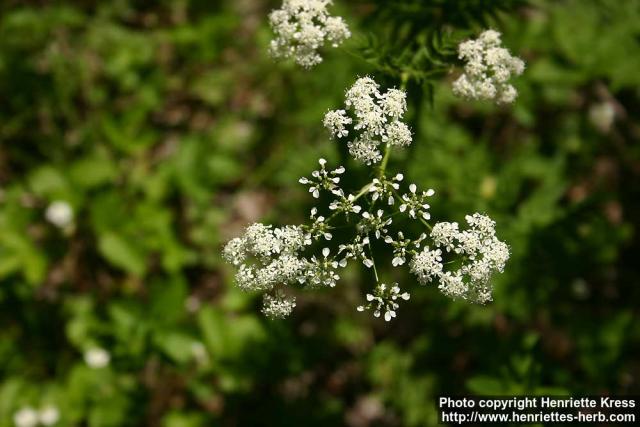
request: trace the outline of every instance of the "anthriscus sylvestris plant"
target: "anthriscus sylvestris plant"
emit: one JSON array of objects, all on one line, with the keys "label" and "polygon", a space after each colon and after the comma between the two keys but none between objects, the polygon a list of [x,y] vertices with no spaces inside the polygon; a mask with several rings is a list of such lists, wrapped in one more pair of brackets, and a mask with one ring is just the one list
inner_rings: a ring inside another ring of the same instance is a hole
[{"label": "anthriscus sylvestris plant", "polygon": [[[387,322],[395,317],[401,302],[410,298],[409,292],[395,283],[381,283],[377,268],[384,263],[396,268],[408,268],[421,285],[437,284],[439,290],[449,297],[479,303],[491,301],[491,278],[497,272],[502,272],[509,257],[509,247],[495,236],[495,221],[477,212],[466,216],[466,227],[454,222],[432,222],[429,210],[435,189],[419,189],[415,183],[406,184],[402,173],[388,173],[387,168],[390,151],[411,145],[413,138],[410,128],[402,120],[407,107],[405,91],[400,89],[381,90],[379,85],[369,76],[357,80],[347,92],[344,108],[327,112],[323,124],[340,144],[345,141],[353,158],[373,168],[373,178],[359,189],[346,188],[341,181],[346,169],[342,166],[330,167],[325,159],[318,159],[319,168],[299,181],[316,200],[324,192],[331,200],[329,205],[312,207],[307,224],[275,227],[258,223],[250,225],[242,236],[232,239],[223,250],[224,258],[237,267],[236,283],[243,290],[264,292],[263,313],[272,319],[289,316],[296,304],[288,289],[298,287],[310,290],[336,287],[342,270],[351,262],[360,263],[372,271],[374,284],[357,311],[371,310],[375,317],[383,317]],[[373,242],[386,246],[391,256],[375,254]],[[411,222],[419,222],[424,230],[418,234],[411,234],[407,225]],[[342,236],[347,236],[346,240],[334,243],[332,231],[340,226]]]}]

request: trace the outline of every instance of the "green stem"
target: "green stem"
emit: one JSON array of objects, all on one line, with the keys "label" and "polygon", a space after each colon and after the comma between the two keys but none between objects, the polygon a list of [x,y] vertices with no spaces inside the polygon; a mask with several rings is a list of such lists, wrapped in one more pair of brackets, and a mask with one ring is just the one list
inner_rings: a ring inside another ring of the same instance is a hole
[{"label": "green stem", "polygon": [[422,218],[420,218],[420,220],[429,230],[430,231],[432,230],[432,226],[425,220]]},{"label": "green stem", "polygon": [[406,73],[402,73],[401,78],[401,87],[400,85],[401,90],[406,90],[406,88],[409,78],[409,74],[405,72]]},{"label": "green stem", "polygon": [[380,283],[376,267],[375,261],[371,244],[370,240],[369,239],[368,245],[372,262],[373,266],[374,276],[375,274],[376,283]]},{"label": "green stem", "polygon": [[380,179],[385,175],[385,171],[387,166],[391,151],[391,148],[388,142],[385,147],[385,152],[378,173],[379,180]]},{"label": "green stem", "polygon": [[370,182],[361,188],[361,189],[356,195],[354,199],[355,200],[359,199],[362,196],[367,193],[372,185],[372,183]]}]

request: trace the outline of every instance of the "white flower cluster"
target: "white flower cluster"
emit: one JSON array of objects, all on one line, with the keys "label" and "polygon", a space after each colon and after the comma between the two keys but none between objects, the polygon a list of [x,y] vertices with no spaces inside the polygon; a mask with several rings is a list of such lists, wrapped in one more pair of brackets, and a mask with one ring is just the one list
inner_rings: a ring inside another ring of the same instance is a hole
[{"label": "white flower cluster", "polygon": [[258,223],[249,226],[246,230],[244,236],[232,239],[223,250],[223,257],[229,262],[239,267],[236,277],[237,285],[244,290],[256,290],[267,291],[272,289],[279,284],[291,284],[297,282],[303,283],[307,264],[306,260],[298,257],[298,252],[311,242],[310,236],[297,226],[287,226],[280,228],[276,228]]},{"label": "white flower cluster", "polygon": [[297,64],[309,69],[323,61],[318,50],[328,43],[337,48],[342,42],[352,35],[342,17],[335,17],[328,14],[327,7],[332,4],[332,0],[284,0],[281,9],[275,10],[269,16],[271,26],[276,36],[271,42],[270,51],[273,57],[286,59],[293,58]]},{"label": "white flower cluster", "polygon": [[385,217],[385,211],[379,208],[375,214],[366,211],[362,213],[363,219],[358,223],[357,228],[360,233],[366,234],[373,233],[377,239],[380,239],[382,235],[387,234],[388,231],[387,226],[392,224],[392,217]]},{"label": "white flower cluster", "polygon": [[[476,213],[465,218],[470,227],[467,231],[460,231],[457,223],[441,222],[434,225],[430,234],[436,248],[424,247],[422,251],[415,255],[410,263],[410,271],[417,276],[422,285],[428,283],[436,279],[440,280],[439,289],[445,294],[453,298],[461,298],[479,303],[486,303],[492,299],[491,294],[492,289],[490,281],[495,272],[502,272],[509,257],[509,247],[495,237],[495,222],[487,216]],[[458,270],[452,271],[444,271],[442,249],[460,256],[462,264]]]},{"label": "white flower cluster", "polygon": [[330,248],[323,248],[322,252],[323,258],[318,258],[312,256],[311,261],[307,264],[307,268],[305,272],[305,280],[310,288],[329,287],[335,287],[340,277],[336,272],[336,268],[346,266],[346,263],[340,263],[334,258],[330,256]]},{"label": "white flower cluster", "polygon": [[341,264],[346,265],[346,262],[350,259],[360,260],[365,267],[370,268],[373,266],[373,261],[367,257],[365,249],[370,243],[369,237],[365,235],[364,238],[361,234],[357,234],[350,244],[340,244],[338,252],[340,254],[344,253],[344,257],[341,261]]},{"label": "white flower cluster", "polygon": [[423,218],[424,220],[428,220],[432,217],[428,211],[430,205],[426,203],[427,199],[431,197],[435,194],[435,190],[429,189],[421,193],[417,193],[417,186],[414,184],[410,184],[409,188],[410,192],[402,195],[402,203],[399,208],[401,213],[407,211],[411,218],[416,219],[416,214]]},{"label": "white flower cluster", "polygon": [[267,294],[263,295],[263,306],[262,311],[265,316],[272,319],[282,319],[289,316],[296,305],[294,297],[287,298],[281,295],[272,296]]},{"label": "white flower cluster", "polygon": [[400,293],[400,289],[396,283],[390,287],[383,283],[379,283],[376,287],[373,292],[366,295],[367,304],[356,307],[358,311],[370,310],[373,309],[375,317],[380,317],[383,312],[384,314],[384,318],[387,322],[396,317],[396,311],[399,306],[398,301],[399,299],[406,300],[410,300],[410,295],[408,292]]},{"label": "white flower cluster", "polygon": [[312,178],[303,177],[299,179],[299,183],[310,186],[309,191],[315,199],[320,197],[320,190],[327,190],[338,196],[344,195],[344,194],[338,185],[340,182],[340,176],[345,172],[345,168],[341,166],[332,171],[327,171],[325,167],[327,162],[324,158],[320,158],[318,162],[320,164],[321,168],[312,172]]},{"label": "white flower cluster", "polygon": [[85,352],[84,357],[86,364],[90,367],[94,369],[98,369],[103,368],[109,365],[111,357],[108,351],[102,348],[94,347],[89,349]]},{"label": "white flower cluster", "polygon": [[[318,208],[313,206],[310,217],[313,222],[307,226],[286,226],[278,228],[258,223],[250,225],[242,236],[229,241],[223,251],[224,258],[237,267],[236,282],[242,290],[270,292],[264,295],[262,312],[268,317],[276,319],[288,316],[295,307],[295,298],[286,296],[281,287],[298,284],[308,289],[335,287],[340,276],[336,270],[346,267],[350,259],[374,270],[378,284],[373,292],[367,295],[367,305],[360,306],[358,310],[372,309],[376,318],[383,314],[386,321],[394,317],[398,299],[408,299],[408,293],[400,293],[397,286],[387,286],[379,282],[370,239],[382,240],[391,250],[391,266],[400,267],[408,262],[410,272],[416,275],[422,285],[438,280],[440,290],[448,296],[481,303],[491,300],[491,277],[497,271],[502,272],[509,255],[508,246],[495,237],[495,221],[478,213],[466,216],[469,228],[461,231],[457,223],[441,222],[434,224],[429,234],[423,233],[415,238],[407,237],[402,230],[396,232],[394,238],[390,232],[394,217],[403,212],[427,225],[430,217],[426,200],[435,194],[434,190],[419,191],[416,184],[409,184],[407,193],[401,194],[402,173],[389,178],[382,174],[364,186],[356,195],[346,195],[340,184],[345,168],[327,169],[327,160],[319,159],[320,169],[313,172],[311,178],[301,178],[300,183],[311,186],[309,190],[314,198],[319,198],[321,190],[337,197],[325,209],[332,213],[326,218],[318,213]],[[302,254],[315,242],[332,240],[333,220],[339,215],[355,232],[349,241],[339,244],[335,256],[328,247],[321,248],[321,256]],[[451,264],[456,266],[455,270],[444,269]]]},{"label": "white flower cluster", "polygon": [[478,39],[463,41],[458,48],[458,55],[460,59],[465,61],[464,72],[453,84],[453,90],[456,95],[468,99],[494,100],[499,104],[512,103],[517,96],[517,90],[508,82],[512,75],[519,75],[523,73],[526,64],[519,58],[512,56],[508,50],[502,47],[501,34],[494,30],[485,30]]},{"label": "white flower cluster", "polygon": [[[228,242],[223,251],[224,259],[238,267],[235,277],[237,285],[244,291],[269,291],[276,290],[276,296],[265,295],[263,302],[263,313],[272,319],[286,317],[295,306],[295,299],[282,297],[278,292],[280,286],[299,284],[314,288],[335,286],[340,277],[336,272],[337,268],[347,265],[337,261],[335,257],[330,256],[330,248],[322,249],[322,257],[306,258],[300,254],[312,241],[322,237],[330,241],[332,234],[323,231],[324,217],[317,217],[314,226],[310,227],[311,233],[299,226],[287,226],[279,228],[256,223],[249,226],[242,237],[235,238]],[[316,211],[311,215],[314,219]]]},{"label": "white flower cluster", "polygon": [[[343,177],[346,171],[344,167],[330,168],[322,157],[318,162],[321,167],[299,180],[315,200],[330,200],[326,207],[314,206],[311,210],[309,224],[277,228],[259,223],[251,224],[242,236],[229,241],[223,251],[223,258],[238,268],[234,277],[241,290],[265,292],[262,311],[268,318],[286,318],[296,306],[295,298],[288,296],[283,288],[297,285],[307,289],[334,288],[340,278],[338,270],[355,261],[372,270],[377,284],[371,293],[366,294],[366,304],[358,307],[358,311],[371,310],[375,317],[383,317],[387,322],[395,317],[400,300],[409,300],[409,293],[401,292],[397,284],[389,286],[380,281],[374,248],[387,251],[385,256],[393,267],[407,266],[423,285],[438,280],[440,290],[448,296],[483,303],[491,299],[491,277],[497,271],[502,271],[509,256],[508,246],[495,237],[495,223],[488,217],[477,213],[466,217],[469,228],[461,232],[457,223],[441,222],[431,226],[430,199],[436,194],[434,189],[420,190],[415,183],[408,184],[408,190],[402,190],[404,174],[386,175],[386,161],[378,168],[376,177],[356,191],[345,191]],[[346,110],[329,111],[325,116],[324,124],[336,138],[349,138],[349,150],[355,158],[367,164],[381,161],[380,144],[386,144],[386,155],[393,146],[404,146],[411,143],[411,131],[401,120],[406,110],[406,93],[394,88],[383,93],[377,83],[368,76],[358,80],[346,93]],[[397,224],[409,219],[432,230],[413,237]],[[322,242],[328,245],[335,229],[341,229],[336,251],[317,243]]]},{"label": "white flower cluster", "polygon": [[[346,92],[345,106],[347,110],[333,110],[326,113],[323,121],[324,125],[334,137],[340,139],[349,137],[351,131],[352,135],[348,142],[349,153],[356,159],[368,165],[377,163],[383,158],[379,146],[385,144],[392,146],[409,146],[412,141],[412,134],[410,129],[401,119],[406,111],[406,93],[398,89],[390,89],[382,93],[378,84],[371,77],[364,77],[357,80],[353,86]],[[353,111],[354,118],[350,117],[346,111]]]},{"label": "white flower cluster", "polygon": [[372,201],[376,201],[379,199],[386,199],[388,206],[394,205],[395,201],[394,192],[400,189],[400,182],[404,179],[403,174],[398,173],[394,178],[388,180],[384,175],[379,179],[374,177],[368,190],[372,193]]},{"label": "white flower cluster", "polygon": [[393,254],[392,265],[393,267],[404,265],[406,261],[407,254],[411,252],[413,247],[420,248],[423,240],[427,237],[425,233],[421,234],[417,239],[413,240],[405,237],[403,232],[400,230],[397,234],[397,238],[395,239],[388,234],[385,238],[385,242],[393,248]]},{"label": "white flower cluster", "polygon": [[57,407],[49,404],[41,408],[39,411],[29,406],[26,406],[17,411],[13,416],[13,420],[16,427],[35,427],[39,425],[46,426],[53,426],[60,420],[60,414]]}]

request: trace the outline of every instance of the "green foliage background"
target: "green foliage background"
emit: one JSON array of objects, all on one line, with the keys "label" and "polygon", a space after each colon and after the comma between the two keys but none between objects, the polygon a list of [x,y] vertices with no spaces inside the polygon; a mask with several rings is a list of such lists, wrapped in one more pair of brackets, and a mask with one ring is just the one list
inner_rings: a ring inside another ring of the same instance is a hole
[{"label": "green foliage background", "polygon": [[[416,426],[436,424],[435,397],[442,394],[623,394],[640,392],[640,272],[638,268],[640,211],[640,4],[637,0],[485,1],[404,0],[342,1],[333,9],[346,18],[356,35],[343,49],[326,51],[324,63],[309,72],[268,59],[267,13],[279,2],[263,0],[0,1],[0,426],[11,426],[13,413],[24,405],[56,404],[61,410],[60,426],[106,426],[367,425]],[[466,212],[483,211],[497,219],[499,236],[511,245],[512,258],[495,284],[494,304],[482,307],[452,301],[388,267],[381,274],[414,292],[394,323],[377,322],[354,310],[374,281],[369,271],[349,270],[336,290],[299,296],[295,314],[286,321],[269,321],[260,316],[258,296],[240,293],[232,284],[232,270],[220,260],[220,246],[250,222],[301,223],[313,202],[296,179],[311,172],[319,155],[352,168],[353,189],[368,171],[348,161],[344,148],[331,142],[321,126],[322,113],[341,104],[344,90],[360,75],[370,73],[390,87],[409,77],[409,116],[416,136],[410,151],[392,157],[389,171],[403,171],[410,181],[439,190],[432,208],[435,220],[461,220]],[[490,26],[503,31],[506,46],[527,61],[526,73],[515,81],[520,95],[514,106],[501,108],[454,99],[450,90],[456,43]],[[67,200],[75,210],[76,228],[65,233],[45,221],[44,210],[54,200]],[[96,344],[112,352],[112,365],[99,371],[87,368],[81,354]],[[603,104],[615,112],[611,126],[596,119]],[[193,350],[201,343],[206,350],[204,357]]]}]

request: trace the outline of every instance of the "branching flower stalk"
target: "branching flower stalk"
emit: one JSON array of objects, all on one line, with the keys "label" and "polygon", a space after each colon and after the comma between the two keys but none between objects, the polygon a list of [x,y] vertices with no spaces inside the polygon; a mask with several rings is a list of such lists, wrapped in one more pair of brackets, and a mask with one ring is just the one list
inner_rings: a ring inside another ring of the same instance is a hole
[{"label": "branching flower stalk", "polygon": [[[393,148],[412,144],[411,130],[401,120],[406,110],[406,93],[401,89],[390,89],[383,93],[373,79],[365,77],[360,79],[346,92],[345,109],[329,111],[324,118],[324,124],[338,141],[346,141],[353,158],[367,165],[379,163],[373,179],[358,190],[349,190],[343,186],[342,177],[346,170],[342,165],[332,169],[324,158],[318,159],[319,168],[299,180],[318,201],[323,194],[331,199],[329,205],[312,207],[307,224],[275,227],[258,223],[250,225],[242,236],[232,239],[224,248],[223,257],[237,267],[236,282],[242,290],[265,292],[262,312],[273,319],[287,317],[295,307],[295,300],[287,288],[298,287],[310,290],[335,287],[340,279],[340,271],[353,261],[371,270],[375,284],[358,311],[372,310],[374,315],[389,321],[395,317],[400,302],[410,298],[409,292],[400,290],[400,285],[381,283],[377,266],[387,263],[395,269],[406,265],[422,286],[437,282],[439,290],[449,297],[483,304],[491,300],[491,279],[494,273],[502,272],[509,257],[509,247],[495,236],[495,222],[488,217],[478,213],[466,216],[467,229],[454,222],[431,222],[430,202],[435,195],[434,189],[419,190],[416,184],[405,184],[403,173],[387,174],[388,159]],[[425,229],[417,235],[412,235],[406,223],[421,223]],[[337,227],[349,230],[338,238],[334,239],[333,232]],[[374,251],[385,249],[384,256],[375,256]],[[382,144],[384,154],[378,150]]]}]

